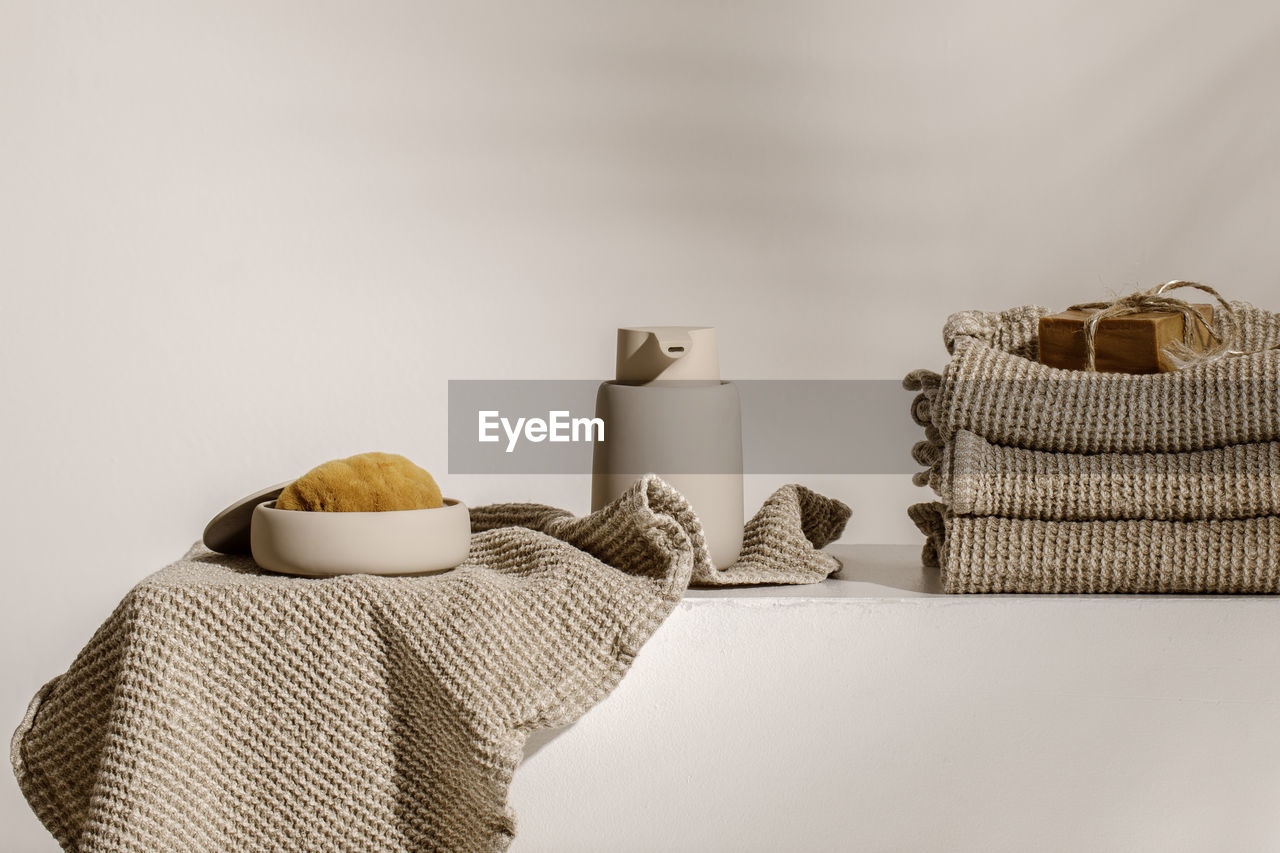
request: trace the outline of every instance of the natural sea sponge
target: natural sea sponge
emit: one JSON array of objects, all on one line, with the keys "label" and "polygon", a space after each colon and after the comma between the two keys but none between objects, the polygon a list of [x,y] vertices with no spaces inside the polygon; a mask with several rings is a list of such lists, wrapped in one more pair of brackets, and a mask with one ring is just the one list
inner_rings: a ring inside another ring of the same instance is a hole
[{"label": "natural sea sponge", "polygon": [[275,504],[277,509],[311,511],[352,512],[407,510],[442,507],[443,503],[441,492],[432,475],[401,455],[376,452],[369,452],[338,460],[329,461],[311,470],[285,488]]}]

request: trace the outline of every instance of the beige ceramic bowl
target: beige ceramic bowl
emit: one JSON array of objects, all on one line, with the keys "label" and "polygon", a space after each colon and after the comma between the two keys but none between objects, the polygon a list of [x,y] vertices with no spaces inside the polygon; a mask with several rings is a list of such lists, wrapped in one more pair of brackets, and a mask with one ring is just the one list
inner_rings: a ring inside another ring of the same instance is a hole
[{"label": "beige ceramic bowl", "polygon": [[264,570],[317,577],[354,573],[393,575],[439,572],[456,567],[466,559],[470,545],[470,522],[468,508],[460,501],[445,498],[442,508],[373,512],[324,512],[275,509],[275,501],[258,504],[253,511],[250,540],[253,558]]}]

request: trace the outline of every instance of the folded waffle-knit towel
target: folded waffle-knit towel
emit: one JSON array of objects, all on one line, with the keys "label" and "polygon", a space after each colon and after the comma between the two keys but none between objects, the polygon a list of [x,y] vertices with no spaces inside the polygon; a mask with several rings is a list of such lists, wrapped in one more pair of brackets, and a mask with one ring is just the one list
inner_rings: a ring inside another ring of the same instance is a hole
[{"label": "folded waffle-knit towel", "polygon": [[514,836],[514,817],[506,805],[508,787],[530,731],[571,723],[610,691],[692,580],[707,584],[820,581],[840,565],[818,549],[840,535],[849,508],[796,485],[778,490],[748,526],[742,561],[720,573],[710,566],[697,517],[672,487],[650,475],[604,509],[583,518],[540,505],[510,504],[474,508],[472,552],[459,569],[434,576],[393,578],[359,575],[310,580],[263,573],[249,559],[224,557],[195,546],[184,559],[149,577],[131,591],[66,672],[40,690],[13,740],[11,758],[20,786],[37,815],[65,848],[82,851],[227,850],[504,850]]},{"label": "folded waffle-knit towel", "polygon": [[1036,362],[1037,321],[1049,310],[1033,305],[996,313],[969,311],[952,315],[944,326],[944,342],[952,357],[942,375],[919,370],[907,376],[906,387],[921,391],[912,411],[937,430],[929,438],[948,441],[960,430],[967,430],[1000,445],[1061,452],[1098,453],[1187,452],[1238,444],[1280,441],[1280,349],[1263,349],[1280,345],[1280,315],[1234,301],[1237,329],[1236,349],[1252,353],[1203,362],[1177,372],[1143,375],[1092,373],[1056,369]]},{"label": "folded waffle-knit towel", "polygon": [[1177,592],[1271,594],[1280,592],[1280,518],[1275,516],[1229,520],[1161,521],[1143,519],[1108,521],[1049,521],[954,515],[941,502],[911,506],[911,516],[926,534],[925,563],[941,567],[944,591],[951,593],[1172,593]]},{"label": "folded waffle-knit towel", "polygon": [[940,567],[947,592],[1280,592],[1278,449],[1280,438],[1280,349],[1280,315],[1236,301],[1234,347],[1252,354],[1200,362],[1179,372],[1149,375],[1099,374],[1053,369],[1036,362],[1038,321],[1048,310],[1033,305],[994,313],[971,311],[951,315],[944,328],[944,342],[952,357],[943,372],[913,371],[903,385],[918,392],[911,413],[926,435],[912,453],[927,469],[914,477],[918,485],[932,485],[944,501],[914,505],[908,512],[926,536],[924,563]]},{"label": "folded waffle-knit towel", "polygon": [[1076,521],[1118,519],[1186,520],[1205,519],[1236,519],[1280,515],[1280,442],[1249,444],[1175,454],[1067,454],[999,446],[967,430],[960,430],[942,448],[925,441],[915,447],[915,459],[931,468],[916,480],[932,487],[955,515],[997,516],[1009,518]]}]

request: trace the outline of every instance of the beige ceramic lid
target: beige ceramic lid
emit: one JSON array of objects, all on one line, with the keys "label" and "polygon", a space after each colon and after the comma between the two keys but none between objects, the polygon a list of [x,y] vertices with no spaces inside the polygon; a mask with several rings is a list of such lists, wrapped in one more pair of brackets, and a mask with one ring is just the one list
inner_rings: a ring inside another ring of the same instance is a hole
[{"label": "beige ceramic lid", "polygon": [[251,524],[254,510],[258,504],[276,500],[292,481],[287,481],[261,490],[234,503],[216,515],[207,525],[203,534],[203,542],[206,547],[215,552],[232,555],[251,555]]},{"label": "beige ceramic lid", "polygon": [[645,384],[657,381],[720,382],[716,328],[704,326],[644,326],[619,328],[617,338],[616,381],[625,384]]}]

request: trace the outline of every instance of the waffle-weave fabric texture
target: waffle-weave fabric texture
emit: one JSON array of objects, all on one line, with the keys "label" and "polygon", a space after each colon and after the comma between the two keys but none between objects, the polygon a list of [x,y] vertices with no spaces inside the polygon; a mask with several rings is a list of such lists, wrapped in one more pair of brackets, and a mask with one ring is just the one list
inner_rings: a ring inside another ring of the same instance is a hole
[{"label": "waffle-weave fabric texture", "polygon": [[921,441],[914,450],[915,460],[930,467],[916,476],[917,485],[930,485],[956,515],[994,516],[1051,521],[1076,521],[1100,519],[1146,519],[1163,520],[1240,519],[1280,515],[1280,442],[1235,445],[1211,450],[1163,454],[1072,454],[1030,450],[993,444],[977,434],[962,429],[944,446]]},{"label": "waffle-weave fabric texture", "polygon": [[[929,421],[946,441],[962,428],[1001,445],[1060,452],[1093,453],[1186,452],[1246,443],[1280,441],[1280,350],[1263,349],[1280,345],[1280,315],[1233,301],[1238,333],[1236,348],[1254,354],[1218,359],[1174,372],[1144,375],[1093,373],[1052,368],[1037,362],[1038,319],[1050,312],[1041,306],[1027,306],[996,313],[968,311],[952,315],[944,326],[943,340],[952,357],[941,375],[919,370],[909,375],[907,384],[924,392]],[[1214,320],[1222,332],[1222,315]]]},{"label": "waffle-weave fabric texture", "polygon": [[911,517],[926,534],[925,563],[942,567],[945,592],[956,593],[1212,593],[1271,594],[1280,592],[1280,517],[1227,520],[1162,521],[1141,519],[1068,522],[953,515],[939,502],[911,506]]},{"label": "waffle-weave fabric texture", "polygon": [[1280,591],[1280,350],[1265,350],[1280,343],[1280,315],[1235,301],[1237,349],[1259,352],[1207,361],[1170,374],[1098,374],[1050,368],[1035,361],[1038,321],[1048,310],[1032,305],[995,313],[968,311],[950,316],[942,336],[951,358],[943,372],[912,371],[903,386],[918,391],[911,413],[926,435],[911,452],[926,469],[915,476],[916,484],[932,486],[942,500],[912,506],[908,512],[926,537],[924,562],[942,569],[943,588],[949,592],[1204,592],[1265,593]]},{"label": "waffle-weave fabric texture", "polygon": [[516,832],[506,793],[530,731],[569,724],[610,692],[693,578],[707,583],[819,582],[840,565],[820,548],[839,536],[850,513],[846,505],[795,485],[778,489],[748,526],[742,561],[718,574],[710,565],[697,518],[678,492],[651,475],[601,511],[582,517],[537,504],[501,504],[473,509],[472,551],[463,566],[441,575],[394,578],[358,574],[311,580],[264,573],[248,559],[217,555],[200,547],[134,587],[65,673],[41,688],[13,739],[11,758],[20,786],[38,817],[65,849],[81,851],[505,850]]}]

